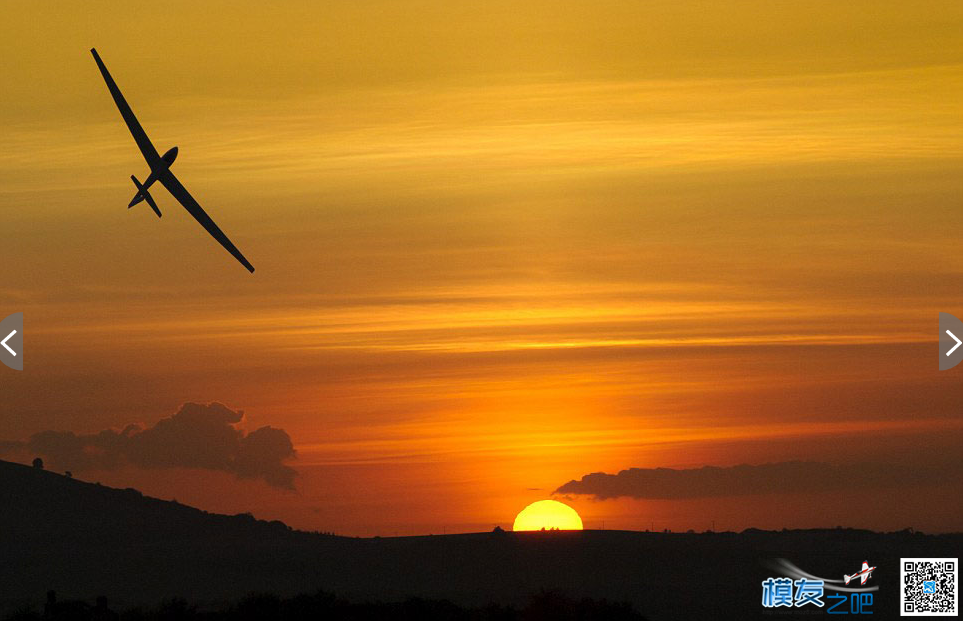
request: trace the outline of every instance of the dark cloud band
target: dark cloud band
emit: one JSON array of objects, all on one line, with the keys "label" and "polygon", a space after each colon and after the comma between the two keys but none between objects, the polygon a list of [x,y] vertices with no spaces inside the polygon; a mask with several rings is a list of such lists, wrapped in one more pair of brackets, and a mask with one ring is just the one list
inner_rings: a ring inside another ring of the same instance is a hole
[{"label": "dark cloud band", "polygon": [[97,468],[112,469],[127,465],[149,468],[195,468],[230,472],[242,478],[260,478],[275,487],[293,489],[296,471],[283,463],[296,455],[290,438],[284,430],[266,426],[246,434],[234,426],[243,420],[243,413],[215,402],[208,404],[185,403],[174,416],[162,419],[146,430],[132,424],[120,431],[110,429],[87,435],[78,435],[72,432],[46,431],[38,433],[19,446],[43,457],[56,468],[77,471]]},{"label": "dark cloud band", "polygon": [[[757,465],[740,465],[729,467],[707,466],[695,469],[633,468],[610,474],[599,472],[586,475],[579,480],[572,480],[555,490],[555,494],[582,494],[604,499],[624,497],[644,499],[685,499],[756,494],[825,492],[838,490],[895,487],[924,484],[945,479],[947,468],[909,467],[904,464],[864,464],[836,465],[818,462],[789,461]],[[950,469],[960,472],[960,463],[950,464]]]}]

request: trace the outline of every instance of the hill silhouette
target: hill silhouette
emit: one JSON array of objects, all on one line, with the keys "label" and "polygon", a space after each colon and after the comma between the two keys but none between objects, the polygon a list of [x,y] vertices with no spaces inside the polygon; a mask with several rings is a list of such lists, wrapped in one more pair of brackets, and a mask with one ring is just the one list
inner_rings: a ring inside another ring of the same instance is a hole
[{"label": "hill silhouette", "polygon": [[[848,529],[685,534],[605,531],[511,533],[507,532],[364,539],[295,531],[280,522],[259,521],[249,515],[229,516],[213,514],[173,502],[150,498],[133,489],[115,489],[0,460],[0,618],[31,605],[39,609],[48,590],[55,590],[60,598],[87,600],[106,595],[115,610],[155,605],[175,597],[201,609],[233,610],[250,593],[271,593],[278,606],[320,589],[352,602],[448,601],[457,610],[480,610],[491,604],[525,609],[539,593],[553,592],[563,601],[600,600],[627,602],[649,619],[753,618],[762,616],[760,582],[773,573],[764,565],[768,559],[784,556],[815,575],[838,578],[869,558],[878,568],[873,577],[880,586],[873,605],[878,619],[898,611],[899,557],[954,556],[963,541],[962,535],[925,535],[908,531],[884,534]],[[455,614],[443,618],[484,618]]]}]

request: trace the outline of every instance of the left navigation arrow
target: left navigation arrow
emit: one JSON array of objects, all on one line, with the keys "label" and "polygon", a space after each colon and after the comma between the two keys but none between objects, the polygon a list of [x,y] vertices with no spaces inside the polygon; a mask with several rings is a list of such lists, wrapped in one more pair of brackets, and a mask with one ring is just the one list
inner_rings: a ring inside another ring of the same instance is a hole
[{"label": "left navigation arrow", "polygon": [[18,332],[14,329],[7,337],[3,339],[0,343],[4,348],[14,356],[17,356],[16,352],[6,343]]},{"label": "left navigation arrow", "polygon": [[0,361],[12,369],[23,370],[23,312],[10,314],[0,322],[0,357]]}]

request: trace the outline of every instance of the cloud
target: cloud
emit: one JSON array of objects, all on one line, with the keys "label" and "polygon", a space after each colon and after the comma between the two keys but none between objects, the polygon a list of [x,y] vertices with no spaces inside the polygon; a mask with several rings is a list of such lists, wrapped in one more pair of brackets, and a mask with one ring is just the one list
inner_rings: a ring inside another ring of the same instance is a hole
[{"label": "cloud", "polygon": [[782,493],[808,493],[855,489],[873,489],[925,484],[947,480],[947,470],[961,472],[960,463],[954,463],[942,468],[901,464],[874,464],[870,463],[841,465],[803,461],[788,461],[755,465],[740,465],[729,467],[707,466],[693,469],[647,468],[632,468],[613,474],[599,472],[586,475],[579,480],[572,480],[556,489],[554,494],[577,494],[590,495],[600,500],[624,497],[642,499],[686,499],[727,496]]},{"label": "cloud", "polygon": [[293,489],[296,471],[283,463],[296,455],[290,438],[284,430],[265,426],[246,434],[234,426],[243,420],[243,411],[235,411],[220,403],[214,402],[209,404],[185,403],[177,413],[146,429],[131,424],[121,431],[110,429],[87,435],[78,435],[72,432],[46,431],[35,434],[19,446],[45,458],[51,466],[78,471],[86,469],[114,469],[127,464],[145,468],[193,468],[231,472],[241,478],[260,478],[274,487]]}]

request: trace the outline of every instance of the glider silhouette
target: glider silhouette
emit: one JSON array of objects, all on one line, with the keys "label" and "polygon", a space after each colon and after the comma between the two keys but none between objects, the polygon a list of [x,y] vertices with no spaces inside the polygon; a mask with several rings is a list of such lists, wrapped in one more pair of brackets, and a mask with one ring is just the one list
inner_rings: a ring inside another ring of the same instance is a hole
[{"label": "glider silhouette", "polygon": [[150,173],[142,184],[133,174],[131,178],[138,191],[127,207],[130,208],[142,201],[146,201],[159,218],[162,214],[147,189],[158,180],[206,230],[216,240],[246,268],[253,273],[255,269],[214,222],[169,169],[178,155],[178,149],[175,145],[162,156],[158,152],[139,123],[130,107],[96,51],[92,47],[91,51],[111,94],[136,143],[150,168]]}]

